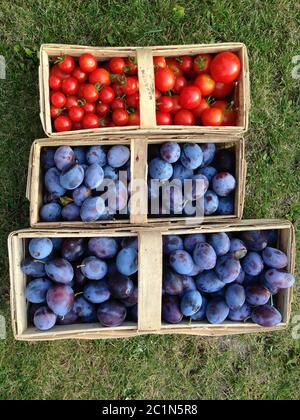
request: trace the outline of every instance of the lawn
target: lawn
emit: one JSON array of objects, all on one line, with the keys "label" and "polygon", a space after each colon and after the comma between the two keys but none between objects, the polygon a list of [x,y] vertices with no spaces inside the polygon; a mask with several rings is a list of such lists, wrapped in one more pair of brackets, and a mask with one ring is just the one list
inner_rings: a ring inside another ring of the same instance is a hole
[{"label": "lawn", "polygon": [[[300,54],[299,20],[300,16],[300,5],[288,0],[242,0],[238,2],[222,0],[178,0],[177,4],[185,8],[173,10],[177,2],[168,0],[97,1],[41,0],[2,0],[0,12],[0,54],[6,58],[7,79],[0,81],[0,218],[1,222],[0,287],[0,314],[6,316],[8,335],[7,340],[0,340],[0,399],[265,399],[299,399],[300,340],[294,340],[290,329],[283,333],[216,339],[206,339],[186,336],[144,337],[127,340],[84,342],[71,341],[55,343],[32,344],[13,341],[9,318],[9,286],[6,241],[10,231],[28,226],[28,203],[25,196],[28,157],[32,140],[44,136],[39,118],[38,79],[38,62],[36,53],[42,43],[68,43],[98,46],[182,44],[227,41],[242,41],[249,47],[252,102],[250,129],[246,136],[248,172],[245,218],[289,218],[299,229],[300,215],[299,187],[300,183],[299,111],[300,107],[299,91],[300,79],[292,79],[292,57]],[[299,286],[297,286],[293,307],[293,315],[300,314]]]}]

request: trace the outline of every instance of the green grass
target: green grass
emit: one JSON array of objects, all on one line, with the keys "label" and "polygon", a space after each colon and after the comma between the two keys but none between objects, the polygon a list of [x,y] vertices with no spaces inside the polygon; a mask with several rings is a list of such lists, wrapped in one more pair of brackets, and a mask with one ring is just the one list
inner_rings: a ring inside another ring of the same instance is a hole
[{"label": "green grass", "polygon": [[[250,58],[252,105],[250,128],[247,138],[248,179],[245,218],[287,218],[299,226],[300,214],[299,190],[300,176],[299,118],[300,114],[299,81],[291,78],[292,57],[300,53],[299,26],[300,10],[297,4],[288,0],[243,0],[238,2],[216,1],[178,0],[178,4],[185,8],[184,18],[175,17],[173,9],[177,2],[136,0],[128,1],[84,1],[2,0],[0,12],[0,55],[5,56],[7,63],[7,80],[0,80],[0,188],[1,252],[0,313],[7,318],[8,339],[0,341],[0,399],[79,399],[83,398],[102,399],[180,398],[233,399],[299,399],[299,341],[292,340],[291,329],[283,333],[216,339],[204,339],[196,337],[142,337],[129,340],[31,344],[15,342],[12,337],[9,319],[9,288],[6,237],[11,230],[28,226],[28,204],[25,197],[28,154],[32,140],[44,136],[39,119],[38,89],[36,52],[41,43],[49,42],[81,44],[99,46],[181,44],[223,41],[241,41],[247,44]],[[293,314],[300,314],[299,286],[297,287],[293,307]]]}]

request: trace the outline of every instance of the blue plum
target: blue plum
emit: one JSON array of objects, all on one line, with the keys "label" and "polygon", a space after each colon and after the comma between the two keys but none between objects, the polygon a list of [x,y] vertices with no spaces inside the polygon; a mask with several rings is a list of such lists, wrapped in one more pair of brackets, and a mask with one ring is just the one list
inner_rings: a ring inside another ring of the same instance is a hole
[{"label": "blue plum", "polygon": [[169,261],[171,266],[176,273],[184,275],[187,275],[192,272],[192,271],[194,267],[194,263],[192,258],[190,254],[183,250],[179,250],[171,253],[169,257]]},{"label": "blue plum", "polygon": [[47,190],[52,196],[54,198],[58,198],[64,195],[66,191],[66,189],[61,185],[60,181],[60,177],[61,173],[59,172],[57,168],[50,168],[46,173],[44,178],[45,186]]},{"label": "blue plum", "polygon": [[182,296],[180,304],[180,308],[183,315],[189,317],[195,314],[201,309],[202,303],[202,297],[199,291],[195,290],[190,290],[192,291],[188,291]]},{"label": "blue plum", "polygon": [[106,152],[104,147],[99,145],[94,145],[96,146],[91,146],[86,154],[86,160],[89,165],[97,164],[101,166],[102,167],[106,165],[107,159]]},{"label": "blue plum", "polygon": [[203,321],[206,317],[207,306],[209,301],[208,300],[205,296],[202,295],[202,305],[199,311],[192,315],[191,317],[193,321]]},{"label": "blue plum", "polygon": [[185,200],[188,200],[193,201],[198,200],[204,196],[207,191],[209,186],[209,182],[208,180],[204,175],[198,174],[199,175],[194,175],[189,179],[184,181],[184,196]]},{"label": "blue plum", "polygon": [[71,311],[73,306],[75,297],[74,294],[73,289],[69,286],[61,284],[57,284],[52,286],[48,291],[46,297],[49,308],[58,316],[64,316]]},{"label": "blue plum", "polygon": [[176,163],[179,159],[181,154],[181,150],[179,144],[175,142],[166,142],[161,146],[160,150],[160,154],[163,159],[167,162],[171,164]]},{"label": "blue plum", "polygon": [[246,287],[246,299],[248,304],[252,306],[262,306],[266,304],[270,299],[271,295],[268,289],[260,285],[255,285],[251,286]]},{"label": "blue plum", "polygon": [[234,282],[238,277],[240,273],[241,269],[240,261],[236,259],[232,256],[230,255],[226,255],[224,256],[219,257],[216,266],[216,271],[221,281],[222,281],[227,284]]},{"label": "blue plum", "polygon": [[245,280],[245,273],[243,269],[241,269],[239,274],[235,281],[238,285],[239,284],[243,285]]},{"label": "blue plum", "polygon": [[192,277],[187,275],[183,275],[182,278],[183,291],[182,294],[183,294],[188,291],[197,290],[196,284],[194,279]]},{"label": "blue plum", "polygon": [[91,189],[86,187],[85,185],[81,185],[80,187],[76,188],[73,192],[72,196],[74,201],[74,204],[78,206],[79,207],[81,207],[84,201],[91,196]]},{"label": "blue plum", "polygon": [[77,146],[73,148],[73,151],[75,155],[75,161],[81,165],[86,164],[86,155],[85,148],[80,146]]},{"label": "blue plum", "polygon": [[70,166],[63,170],[60,175],[60,185],[67,190],[73,190],[79,187],[82,183],[84,179],[84,171],[83,167],[78,164],[77,164]]},{"label": "blue plum", "polygon": [[61,146],[55,151],[54,158],[55,164],[57,168],[61,171],[74,164],[75,162],[75,154],[71,147],[67,146]]},{"label": "blue plum", "polygon": [[80,216],[83,222],[91,222],[99,220],[105,213],[106,209],[104,200],[100,197],[91,197],[86,199],[82,205],[80,213]]},{"label": "blue plum", "polygon": [[183,241],[180,236],[176,235],[169,235],[167,236],[163,236],[163,250],[164,254],[169,255],[174,251],[181,250],[183,250]]},{"label": "blue plum", "polygon": [[73,311],[83,323],[87,323],[96,322],[97,320],[97,313],[95,305],[87,301],[84,297],[80,296],[76,298],[74,302]]},{"label": "blue plum", "polygon": [[265,278],[268,283],[269,284],[273,287],[279,288],[280,289],[284,289],[291,288],[295,283],[295,278],[291,273],[287,273],[287,272],[275,269],[269,269],[265,274]]},{"label": "blue plum", "polygon": [[49,330],[54,327],[56,323],[57,317],[48,307],[44,306],[38,309],[37,309],[34,315],[33,323],[38,330],[45,331]]},{"label": "blue plum", "polygon": [[280,313],[276,308],[269,305],[266,305],[255,308],[252,313],[252,321],[257,324],[264,327],[272,327],[276,326],[281,323],[282,319],[282,315]]},{"label": "blue plum", "polygon": [[187,168],[187,169],[194,170],[200,167],[203,161],[203,153],[201,148],[198,144],[192,143],[187,143],[183,145],[180,159],[183,166]]},{"label": "blue plum", "polygon": [[119,178],[119,172],[118,168],[114,168],[109,165],[105,165],[103,168],[104,174],[104,179],[110,179],[114,181],[117,181]]},{"label": "blue plum", "polygon": [[238,284],[232,284],[227,288],[225,296],[225,299],[228,306],[232,311],[236,311],[242,308],[245,303],[246,299],[246,295],[244,287]]},{"label": "blue plum", "polygon": [[117,211],[121,211],[125,209],[128,203],[128,190],[125,184],[121,181],[117,181],[115,182],[110,184],[109,189],[109,194],[108,205],[111,212],[116,213]]},{"label": "blue plum", "polygon": [[176,163],[173,167],[173,174],[171,177],[172,180],[175,180],[184,181],[184,179],[188,179],[192,177],[193,175],[193,170],[186,168],[180,163]]},{"label": "blue plum", "polygon": [[71,262],[73,262],[77,260],[83,255],[85,251],[84,244],[84,240],[81,238],[66,238],[68,239],[64,239],[62,246],[61,253],[62,257],[67,260]]},{"label": "blue plum", "polygon": [[85,186],[90,189],[93,190],[99,188],[102,183],[104,179],[104,173],[102,168],[99,164],[95,163],[95,164],[90,165],[85,172],[84,178]]},{"label": "blue plum", "polygon": [[101,259],[110,259],[116,256],[118,249],[118,245],[117,241],[113,238],[107,237],[98,237],[94,238],[91,238],[88,242],[88,248],[92,255],[93,255]]},{"label": "blue plum", "polygon": [[267,246],[268,242],[268,238],[267,231],[263,231],[258,230],[254,231],[248,231],[242,232],[241,237],[241,238],[245,244],[248,250],[253,251],[261,251]]},{"label": "blue plum", "polygon": [[178,298],[179,297],[167,295],[163,297],[162,302],[162,317],[164,321],[168,323],[175,324],[179,323],[182,321],[183,315],[181,312]]},{"label": "blue plum", "polygon": [[138,250],[138,238],[136,237],[126,237],[122,239],[121,243],[121,247],[124,248],[132,247],[136,249],[137,252]]},{"label": "blue plum", "polygon": [[126,298],[121,300],[121,301],[125,306],[126,308],[130,308],[137,305],[138,301],[138,289],[139,288],[135,287],[132,293]]},{"label": "blue plum", "polygon": [[55,237],[51,238],[51,239],[53,246],[54,251],[59,251],[61,248],[63,242],[63,238],[59,237]]},{"label": "blue plum", "polygon": [[87,279],[92,280],[99,280],[103,279],[106,275],[108,271],[108,267],[106,262],[94,256],[89,256],[84,259],[81,264],[81,269],[82,273]]},{"label": "blue plum", "polygon": [[236,310],[230,310],[228,317],[231,321],[240,322],[244,322],[249,318],[250,318],[252,311],[252,309],[248,303],[245,303],[240,309]]},{"label": "blue plum", "polygon": [[21,262],[21,268],[22,272],[28,276],[38,278],[43,277],[45,274],[45,264],[41,262],[34,260],[33,261],[31,258],[27,258]]},{"label": "blue plum", "polygon": [[54,203],[49,203],[42,206],[40,210],[40,217],[42,221],[47,222],[53,222],[61,220],[62,208],[58,203],[52,202]]},{"label": "blue plum", "polygon": [[195,234],[185,235],[184,238],[184,246],[185,250],[189,252],[193,252],[195,248],[198,243],[202,243],[206,242],[206,235],[202,233],[197,233],[199,234]]},{"label": "blue plum", "polygon": [[64,316],[62,317],[58,317],[57,320],[57,325],[70,325],[74,324],[78,321],[78,317],[76,313],[72,310]]},{"label": "blue plum", "polygon": [[55,166],[54,156],[55,154],[56,149],[52,147],[43,147],[41,153],[41,163],[44,170],[47,170]]},{"label": "blue plum", "polygon": [[219,205],[219,199],[216,193],[211,190],[207,190],[207,191],[204,196],[204,214],[205,216],[209,216],[217,212]]},{"label": "blue plum", "polygon": [[212,188],[217,195],[221,197],[226,197],[228,196],[235,190],[236,186],[236,181],[235,179],[230,173],[226,172],[221,172],[214,176],[214,177],[212,181]]},{"label": "blue plum", "polygon": [[195,172],[204,175],[208,180],[210,184],[214,176],[218,173],[217,169],[211,166],[206,166],[201,168]]},{"label": "blue plum", "polygon": [[235,258],[240,259],[244,258],[248,252],[246,246],[243,241],[237,238],[233,238],[230,242],[230,252]]},{"label": "blue plum", "polygon": [[263,250],[262,255],[265,264],[272,268],[278,269],[282,269],[286,267],[288,263],[288,258],[286,254],[278,249],[270,247],[267,247]]},{"label": "blue plum", "polygon": [[111,276],[110,276],[108,281],[109,289],[113,297],[117,299],[126,299],[131,296],[134,291],[135,287],[133,282],[130,278],[123,275],[119,273],[117,273]]},{"label": "blue plum", "polygon": [[106,281],[93,281],[86,284],[83,291],[83,295],[86,300],[94,304],[99,304],[104,302],[110,299],[110,292],[108,284]]},{"label": "blue plum", "polygon": [[248,252],[246,256],[243,258],[242,263],[242,267],[246,274],[248,274],[252,276],[257,276],[262,272],[264,268],[264,264],[260,254],[259,254],[255,252]]},{"label": "blue plum", "polygon": [[229,314],[230,309],[229,308],[225,301],[221,298],[215,298],[208,303],[206,312],[206,316],[210,324],[222,324],[227,318]]},{"label": "blue plum", "polygon": [[126,276],[128,276],[132,275],[137,272],[138,268],[138,255],[137,251],[133,248],[132,247],[130,248],[123,248],[117,255],[116,260],[116,264],[118,271],[122,274]]},{"label": "blue plum", "polygon": [[151,178],[163,181],[169,180],[172,177],[173,173],[173,167],[172,165],[161,158],[155,158],[149,162],[149,173],[151,177]]},{"label": "blue plum", "polygon": [[46,258],[52,253],[53,249],[53,245],[52,241],[48,238],[35,238],[30,240],[29,245],[29,252],[31,256],[35,259],[41,260]]},{"label": "blue plum", "polygon": [[211,245],[207,243],[202,243],[202,242],[197,244],[193,252],[193,257],[194,261],[198,267],[202,270],[210,270],[214,268],[216,264],[217,258],[215,251]]},{"label": "blue plum", "polygon": [[216,253],[217,256],[221,256],[225,255],[229,252],[230,248],[230,240],[227,234],[223,232],[219,233],[214,233],[210,235],[209,234],[208,242],[214,249]]},{"label": "blue plum", "polygon": [[63,220],[71,221],[75,221],[80,220],[80,207],[73,203],[70,203],[63,207],[61,215],[62,215]]},{"label": "blue plum", "polygon": [[231,196],[227,197],[219,197],[219,206],[217,211],[219,215],[231,215],[235,212],[234,211],[235,206],[233,197],[229,197]]},{"label": "blue plum", "polygon": [[202,168],[211,164],[215,157],[216,151],[216,145],[213,143],[209,143],[205,144],[201,144],[200,146],[203,154],[203,160],[201,166]]},{"label": "blue plum", "polygon": [[48,277],[52,280],[58,283],[67,284],[73,283],[72,282],[74,275],[74,271],[72,266],[69,261],[63,258],[57,258],[52,260],[45,265],[45,269]]},{"label": "blue plum", "polygon": [[25,293],[26,298],[29,302],[38,304],[46,301],[46,296],[49,289],[52,285],[51,281],[45,278],[37,278],[28,283]]},{"label": "blue plum", "polygon": [[130,151],[128,147],[126,146],[121,145],[117,145],[112,147],[111,147],[109,151],[108,150],[107,158],[108,164],[113,168],[120,168],[122,167],[129,161],[130,157]]},{"label": "blue plum", "polygon": [[196,279],[196,285],[199,291],[204,293],[208,293],[209,294],[217,292],[221,290],[225,287],[225,283],[222,282],[214,270],[210,270],[212,271],[206,271],[199,275]]},{"label": "blue plum", "polygon": [[170,295],[180,295],[183,293],[184,289],[183,284],[183,280],[184,276],[174,272],[174,271],[170,269],[166,269],[163,276],[163,288],[164,292]]},{"label": "blue plum", "polygon": [[126,307],[122,303],[115,300],[109,300],[99,305],[98,309],[97,314],[98,319],[101,325],[105,327],[115,327],[121,325],[124,321],[127,315],[127,311]]}]

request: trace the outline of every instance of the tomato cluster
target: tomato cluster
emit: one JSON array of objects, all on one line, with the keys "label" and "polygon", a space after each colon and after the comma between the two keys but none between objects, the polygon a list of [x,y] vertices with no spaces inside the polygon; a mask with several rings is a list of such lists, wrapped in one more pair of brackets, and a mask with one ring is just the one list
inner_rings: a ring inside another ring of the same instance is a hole
[{"label": "tomato cluster", "polygon": [[94,129],[102,127],[110,127],[140,124],[139,103],[139,87],[137,75],[138,71],[136,60],[132,57],[126,58],[114,57],[100,65],[92,54],[86,53],[79,57],[78,61],[68,55],[57,58],[51,68],[49,81],[50,91],[50,112],[54,127],[57,132],[85,129]]},{"label": "tomato cluster", "polygon": [[156,108],[157,125],[177,125],[232,126],[236,125],[237,112],[236,106],[230,97],[233,91],[235,82],[241,72],[241,64],[237,55],[228,51],[214,55],[208,54],[201,54],[194,57],[186,56],[166,58],[161,56],[154,56]]}]

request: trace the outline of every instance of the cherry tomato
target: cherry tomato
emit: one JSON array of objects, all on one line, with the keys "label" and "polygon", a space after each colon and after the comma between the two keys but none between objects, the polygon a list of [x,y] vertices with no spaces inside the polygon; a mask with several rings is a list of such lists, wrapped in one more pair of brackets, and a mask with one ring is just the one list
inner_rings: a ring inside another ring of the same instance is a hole
[{"label": "cherry tomato", "polygon": [[154,56],[153,59],[154,67],[155,69],[162,68],[166,68],[166,61],[164,57],[162,56]]},{"label": "cherry tomato", "polygon": [[179,76],[178,78],[177,76],[174,87],[174,92],[179,94],[183,87],[187,86],[187,81],[184,76]]},{"label": "cherry tomato", "polygon": [[240,73],[241,69],[241,65],[240,60],[235,53],[229,52],[222,52],[216,55],[212,61],[210,69],[211,74],[214,80],[218,82],[226,83],[230,83],[236,80]]},{"label": "cherry tomato", "polygon": [[117,57],[113,57],[109,62],[109,67],[111,72],[115,74],[120,74],[124,73],[125,66],[125,62],[123,58]]},{"label": "cherry tomato", "polygon": [[195,118],[192,112],[188,110],[184,109],[180,109],[176,114],[174,120],[174,124],[177,125],[186,125],[190,126],[195,125]]},{"label": "cherry tomato", "polygon": [[208,108],[202,112],[201,118],[203,126],[220,126],[222,125],[223,117],[223,113],[220,109],[216,108]]},{"label": "cherry tomato", "polygon": [[216,82],[215,88],[213,92],[212,91],[212,96],[217,99],[222,99],[228,96],[232,91],[234,87],[234,83],[233,82],[228,84],[220,82]]},{"label": "cherry tomato", "polygon": [[82,125],[84,129],[90,129],[99,128],[100,126],[100,121],[99,117],[96,114],[88,113],[86,114],[85,114],[82,120]]},{"label": "cherry tomato", "polygon": [[96,69],[90,73],[89,78],[89,83],[94,84],[99,84],[101,88],[103,86],[108,86],[111,84],[111,80],[110,73],[106,70],[102,68],[98,68]]},{"label": "cherry tomato", "polygon": [[65,55],[63,56],[58,58],[57,63],[60,70],[65,73],[68,74],[72,73],[75,67],[75,60],[69,55]]},{"label": "cherry tomato", "polygon": [[112,111],[119,109],[124,109],[126,108],[125,103],[125,101],[123,99],[119,98],[115,98],[111,104],[110,106],[111,106]]},{"label": "cherry tomato", "polygon": [[82,71],[80,67],[76,67],[72,73],[72,76],[76,79],[77,79],[79,83],[83,83],[87,81],[88,77],[88,74]]},{"label": "cherry tomato", "polygon": [[211,55],[209,54],[199,54],[201,55],[197,55],[194,59],[193,70],[198,74],[204,73],[208,73],[209,71],[212,59]]},{"label": "cherry tomato", "polygon": [[194,84],[194,85],[198,87],[200,90],[203,96],[206,96],[211,95],[215,88],[215,82],[209,74],[201,74],[195,79]]},{"label": "cherry tomato", "polygon": [[139,89],[138,80],[136,77],[125,77],[125,79],[121,86],[122,90],[123,93],[127,95],[132,95],[138,92]]},{"label": "cherry tomato", "polygon": [[90,73],[94,71],[97,67],[97,61],[95,56],[91,54],[87,53],[82,55],[81,55],[79,59],[79,65],[82,71],[86,73]]},{"label": "cherry tomato", "polygon": [[158,110],[164,112],[168,113],[172,112],[174,105],[173,98],[170,96],[161,96],[157,102],[157,106]]},{"label": "cherry tomato", "polygon": [[128,75],[133,76],[137,75],[138,71],[137,61],[136,57],[129,57],[129,58],[125,60],[125,73]]},{"label": "cherry tomato", "polygon": [[70,77],[62,81],[62,91],[67,95],[74,95],[76,94],[78,90],[79,84],[78,80],[73,77]]},{"label": "cherry tomato", "polygon": [[58,108],[62,108],[66,105],[67,99],[65,95],[61,92],[53,92],[51,95],[51,101],[52,105]]},{"label": "cherry tomato", "polygon": [[98,103],[96,106],[96,111],[99,116],[103,117],[109,114],[110,110],[110,108],[108,104],[102,103]]},{"label": "cherry tomato", "polygon": [[159,68],[155,73],[155,84],[156,88],[163,92],[166,92],[174,88],[176,79],[174,73],[168,68]]},{"label": "cherry tomato", "polygon": [[186,86],[181,90],[179,98],[180,105],[185,109],[191,109],[196,108],[200,104],[202,96],[201,97],[201,92],[199,88],[195,86]]},{"label": "cherry tomato", "polygon": [[155,98],[156,100],[160,98],[161,94],[161,92],[157,89],[155,89]]},{"label": "cherry tomato", "polygon": [[106,86],[102,88],[99,93],[99,98],[102,102],[107,104],[112,102],[113,101],[115,97],[115,93],[113,89],[109,86]]},{"label": "cherry tomato", "polygon": [[49,79],[49,85],[51,89],[55,91],[59,91],[61,89],[62,83],[62,79],[59,77],[55,75],[51,75]]},{"label": "cherry tomato", "polygon": [[73,130],[80,130],[84,127],[82,127],[82,123],[81,121],[79,122],[73,122]]},{"label": "cherry tomato", "polygon": [[156,119],[157,125],[172,125],[172,117],[170,113],[160,111],[156,111]]},{"label": "cherry tomato", "polygon": [[129,126],[139,126],[140,124],[140,114],[137,110],[136,112],[132,113],[129,114],[128,123]]},{"label": "cherry tomato", "polygon": [[80,122],[83,118],[84,114],[85,116],[85,111],[79,106],[74,106],[70,108],[69,113],[69,118],[74,122]]},{"label": "cherry tomato", "polygon": [[66,102],[65,106],[66,110],[69,110],[71,107],[79,105],[79,101],[78,97],[74,96],[68,96],[66,100]]},{"label": "cherry tomato", "polygon": [[54,107],[56,106],[51,105],[50,108],[50,112],[51,118],[56,118],[60,115],[63,110],[60,108]]},{"label": "cherry tomato", "polygon": [[118,126],[124,126],[128,123],[129,117],[128,113],[124,110],[120,109],[116,110],[112,113],[112,121]]},{"label": "cherry tomato", "polygon": [[61,132],[68,131],[72,130],[72,122],[70,118],[66,116],[62,115],[59,115],[54,121],[54,127],[57,132]]},{"label": "cherry tomato", "polygon": [[192,70],[193,66],[193,60],[191,56],[189,56],[185,55],[187,56],[182,56],[177,58],[176,60],[179,62],[180,68],[183,72],[187,72]]},{"label": "cherry tomato", "polygon": [[92,84],[85,84],[83,85],[82,86],[82,95],[84,99],[88,102],[95,102],[97,101],[99,97],[99,93],[96,87]]},{"label": "cherry tomato", "polygon": [[85,102],[82,106],[82,108],[86,114],[89,113],[90,113],[94,114],[96,111],[96,104],[94,103],[89,102]]},{"label": "cherry tomato", "polygon": [[140,98],[139,93],[134,93],[136,94],[126,96],[126,100],[129,107],[136,108],[138,109],[140,104]]},{"label": "cherry tomato", "polygon": [[111,86],[115,93],[116,98],[117,97],[121,97],[123,94],[121,86],[119,83],[113,83]]},{"label": "cherry tomato", "polygon": [[110,127],[115,126],[112,122],[110,118],[107,116],[100,118],[100,127]]},{"label": "cherry tomato", "polygon": [[175,115],[181,108],[182,110],[182,108],[179,101],[179,95],[174,95],[173,97],[172,95],[173,103],[173,110],[171,111],[171,115]]},{"label": "cherry tomato", "polygon": [[65,73],[62,71],[60,69],[57,63],[51,68],[50,72],[50,76],[56,76],[62,79],[63,80],[71,76],[70,75],[70,74]]},{"label": "cherry tomato", "polygon": [[204,110],[209,108],[210,106],[206,100],[207,99],[202,98],[198,107],[194,108],[192,111],[192,112],[195,117],[196,118],[200,118],[201,115]]},{"label": "cherry tomato", "polygon": [[227,103],[229,102],[219,100],[212,104],[212,108],[216,108],[220,109],[223,113],[223,118],[222,125],[225,126],[235,126],[236,124],[237,115],[237,111],[234,105],[234,103]]},{"label": "cherry tomato", "polygon": [[180,64],[176,59],[172,59],[168,58],[166,60],[167,68],[168,68],[174,73],[175,77],[183,76],[183,72],[181,69]]}]

